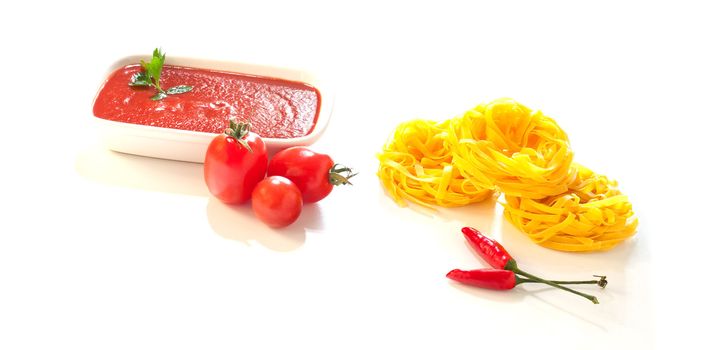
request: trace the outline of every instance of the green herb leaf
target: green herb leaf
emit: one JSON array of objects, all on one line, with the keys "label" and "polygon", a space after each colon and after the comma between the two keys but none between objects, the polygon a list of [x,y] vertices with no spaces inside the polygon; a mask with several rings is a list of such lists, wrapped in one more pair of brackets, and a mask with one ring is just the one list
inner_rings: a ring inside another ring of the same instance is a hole
[{"label": "green herb leaf", "polygon": [[150,98],[152,99],[150,100],[157,101],[166,98],[168,95],[164,92],[159,92]]},{"label": "green herb leaf", "polygon": [[159,48],[155,48],[152,59],[149,65],[149,69],[148,71],[154,81],[155,86],[158,90],[162,91],[159,81],[160,81],[161,73],[165,59],[165,54]]},{"label": "green herb leaf", "polygon": [[169,95],[180,94],[191,91],[193,88],[193,86],[185,85],[180,85],[169,88],[164,92]]},{"label": "green herb leaf", "polygon": [[144,73],[146,77],[150,84],[151,85],[153,85],[152,72],[151,65],[151,61],[150,63],[146,62],[143,60],[141,60],[140,63],[144,70],[143,74]]},{"label": "green herb leaf", "polygon": [[127,84],[130,86],[149,86],[152,84],[151,83],[145,72],[139,72],[134,74],[131,78],[129,83]]},{"label": "green herb leaf", "polygon": [[166,91],[161,88],[160,83],[161,74],[166,56],[159,47],[153,51],[152,59],[148,63],[141,59],[140,63],[144,71],[134,74],[129,82],[129,86],[154,86],[158,92],[150,99],[157,101],[165,98],[169,95],[180,94],[191,91],[194,86],[180,85],[170,88]]},{"label": "green herb leaf", "polygon": [[153,56],[150,62],[146,62],[143,60],[141,60],[141,64],[149,81],[161,92],[160,82],[159,82],[163,65],[165,58],[165,54],[158,48],[156,48],[153,53]]}]

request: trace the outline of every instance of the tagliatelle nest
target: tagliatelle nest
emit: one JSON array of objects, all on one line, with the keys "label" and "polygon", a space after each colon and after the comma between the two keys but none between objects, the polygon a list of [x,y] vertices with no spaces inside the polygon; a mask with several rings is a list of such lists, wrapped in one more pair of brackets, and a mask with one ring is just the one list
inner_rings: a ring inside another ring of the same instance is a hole
[{"label": "tagliatelle nest", "polygon": [[399,125],[379,156],[380,165],[378,174],[383,184],[398,204],[405,205],[405,199],[424,206],[433,204],[445,207],[463,206],[472,203],[481,201],[489,197],[493,191],[477,187],[472,179],[462,176],[458,168],[452,165],[452,154],[446,142],[449,122],[438,123],[426,120],[413,120]]},{"label": "tagliatelle nest", "polygon": [[459,117],[441,122],[414,120],[400,124],[378,156],[380,163],[378,174],[383,185],[400,205],[404,205],[406,200],[425,206],[462,206],[487,199],[497,190],[505,194],[504,215],[536,243],[549,248],[566,251],[585,251],[610,249],[634,234],[638,223],[628,199],[617,190],[615,182],[573,162],[573,154],[566,134],[553,119],[538,111],[534,111],[511,99],[500,99],[480,105]]},{"label": "tagliatelle nest", "polygon": [[473,177],[476,183],[487,188],[498,188],[502,193],[531,198],[540,198],[565,192],[568,184],[576,174],[570,168],[573,156],[566,134],[554,120],[537,111],[533,111],[513,100],[507,99],[500,99],[466,112],[463,116],[452,120],[454,133],[450,133],[450,142],[455,164],[463,174]]},{"label": "tagliatelle nest", "polygon": [[618,190],[616,182],[603,175],[599,175],[584,167],[574,164],[579,173],[576,179],[570,186],[568,191],[559,195],[546,197],[540,200],[506,195],[504,216],[536,243],[549,248],[566,251],[584,251],[607,250],[630,237],[634,234],[638,223],[627,197]]}]

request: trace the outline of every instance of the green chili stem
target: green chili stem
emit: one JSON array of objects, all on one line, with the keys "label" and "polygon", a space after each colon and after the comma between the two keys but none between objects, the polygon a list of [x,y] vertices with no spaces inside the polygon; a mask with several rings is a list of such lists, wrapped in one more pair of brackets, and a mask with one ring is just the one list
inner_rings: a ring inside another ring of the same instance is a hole
[{"label": "green chili stem", "polygon": [[[595,280],[573,281],[548,280],[551,282],[558,284],[599,284],[600,282],[601,281]],[[545,282],[530,279],[520,278],[519,277],[517,285],[518,284],[523,283],[543,283]]]},{"label": "green chili stem", "polygon": [[543,279],[523,271],[517,268],[514,268],[513,271],[518,274],[523,276],[531,280],[539,283],[543,283],[569,292],[583,297],[587,299],[595,304],[599,304],[598,299],[594,296],[583,293],[563,286],[555,282]]}]

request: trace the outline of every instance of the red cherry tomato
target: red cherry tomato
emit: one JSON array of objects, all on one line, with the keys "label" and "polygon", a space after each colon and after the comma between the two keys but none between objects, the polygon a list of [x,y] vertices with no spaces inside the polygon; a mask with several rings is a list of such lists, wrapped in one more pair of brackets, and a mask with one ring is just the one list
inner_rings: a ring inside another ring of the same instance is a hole
[{"label": "red cherry tomato", "polygon": [[297,220],[301,213],[303,203],[301,194],[298,188],[293,182],[286,178],[279,176],[272,176],[264,179],[258,183],[253,191],[252,198],[252,207],[256,216],[268,225],[276,228],[288,226]]},{"label": "red cherry tomato", "polygon": [[287,178],[294,182],[300,190],[305,203],[309,203],[316,202],[326,197],[332,190],[334,185],[347,184],[351,183],[347,180],[355,175],[350,169],[334,163],[329,155],[317,153],[305,147],[297,146],[282,150],[275,154],[271,159],[268,168],[268,176],[282,176]]},{"label": "red cherry tomato", "polygon": [[209,191],[222,202],[230,204],[238,204],[243,203],[250,199],[253,190],[257,183],[264,178],[267,168],[267,155],[266,146],[258,134],[249,131],[249,126],[245,123],[237,123],[232,120],[229,129],[223,134],[216,136],[209,145],[206,153],[204,165],[204,178]]}]

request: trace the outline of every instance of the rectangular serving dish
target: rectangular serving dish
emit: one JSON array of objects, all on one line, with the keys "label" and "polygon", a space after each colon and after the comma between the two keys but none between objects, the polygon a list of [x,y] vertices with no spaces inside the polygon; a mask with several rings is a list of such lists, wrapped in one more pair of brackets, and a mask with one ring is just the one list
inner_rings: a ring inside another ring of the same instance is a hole
[{"label": "rectangular serving dish", "polygon": [[[151,157],[192,162],[203,163],[207,147],[216,134],[210,133],[159,127],[108,120],[94,116],[92,118],[100,138],[107,148],[120,152]],[[239,73],[302,82],[315,87],[320,93],[320,106],[316,124],[311,132],[303,137],[287,138],[263,138],[270,154],[289,147],[310,145],[320,138],[329,123],[334,101],[333,85],[324,77],[310,70],[263,65],[243,62],[213,60],[185,57],[173,57],[169,56],[164,64]],[[152,56],[140,55],[123,57],[110,65],[97,90],[97,95],[110,74],[117,69],[130,64],[137,64],[142,60],[149,61]]]}]

